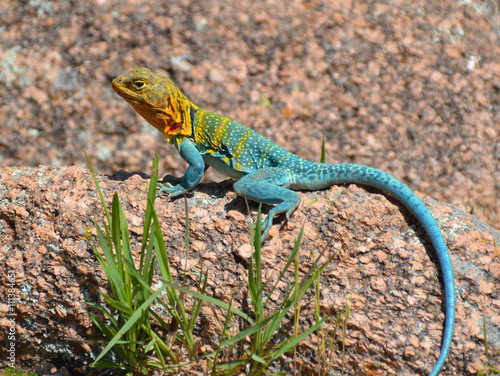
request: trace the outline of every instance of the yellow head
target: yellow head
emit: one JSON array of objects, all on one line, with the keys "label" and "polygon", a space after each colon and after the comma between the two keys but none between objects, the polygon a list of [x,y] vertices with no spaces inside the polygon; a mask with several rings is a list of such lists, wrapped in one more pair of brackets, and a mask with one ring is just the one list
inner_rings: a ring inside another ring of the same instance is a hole
[{"label": "yellow head", "polygon": [[155,74],[146,68],[136,68],[123,75],[116,77],[112,82],[112,86],[115,92],[128,102],[137,112],[151,124],[164,134],[168,142],[171,142],[173,136],[192,136],[192,121],[190,113],[191,108],[197,108],[175,85],[172,80],[160,74]]}]

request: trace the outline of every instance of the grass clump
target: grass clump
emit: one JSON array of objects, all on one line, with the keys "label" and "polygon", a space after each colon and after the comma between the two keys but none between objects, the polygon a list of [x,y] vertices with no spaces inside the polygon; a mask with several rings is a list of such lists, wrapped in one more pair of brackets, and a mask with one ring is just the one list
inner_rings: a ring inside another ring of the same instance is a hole
[{"label": "grass clump", "polygon": [[[486,315],[483,315],[483,324],[484,344],[485,352],[487,360],[487,363],[483,366],[485,367],[477,372],[477,376],[489,376],[493,375],[500,374],[500,369],[493,366],[491,362],[491,358],[488,343],[487,336],[486,319]],[[500,351],[497,351],[497,353],[500,353]]]},{"label": "grass clump", "polygon": [[[105,320],[92,313],[91,318],[107,339],[107,344],[91,366],[99,368],[117,368],[132,373],[148,374],[151,369],[169,369],[168,363],[179,366],[179,356],[172,348],[174,343],[182,345],[191,358],[195,357],[197,344],[192,332],[201,307],[201,301],[195,300],[190,317],[186,312],[183,297],[174,289],[166,285],[173,282],[166,248],[159,222],[154,209],[154,201],[156,193],[158,157],[153,162],[153,174],[149,187],[139,264],[137,268],[131,254],[130,236],[126,219],[117,194],[114,194],[111,214],[108,210],[94,171],[88,160],[107,220],[102,223],[103,229],[96,223],[97,234],[102,256],[95,243],[93,247],[94,253],[105,273],[109,282],[113,297],[101,292],[101,295],[108,306],[90,303],[89,305],[102,313]],[[152,285],[156,262],[158,263],[162,278],[165,282],[158,290],[154,291]],[[151,307],[154,301],[171,317],[169,322],[164,321]],[[116,359],[103,359],[112,349]],[[168,334],[163,340],[157,333],[158,329]],[[163,292],[167,295],[167,303],[158,298]]]},{"label": "grass clump", "polygon": [[[220,344],[219,349],[223,347],[229,347],[236,344],[240,347],[239,356],[224,363],[217,363],[215,358],[213,370],[215,371],[215,366],[229,373],[238,372],[244,365],[248,375],[256,375],[265,374],[272,362],[278,359],[281,355],[294,349],[299,342],[321,327],[328,317],[318,318],[317,322],[302,333],[298,333],[298,323],[300,311],[300,302],[307,289],[311,286],[331,260],[331,258],[318,267],[318,261],[323,255],[324,251],[313,264],[308,273],[299,281],[298,274],[298,252],[303,234],[303,227],[297,238],[293,249],[285,265],[273,285],[270,277],[267,281],[262,278],[261,240],[261,217],[259,208],[255,230],[251,229],[252,235],[252,246],[253,250],[249,269],[247,282],[254,320],[248,321],[250,327],[229,338]],[[294,267],[294,278],[293,283],[289,284],[280,301],[272,311],[266,312],[270,297],[276,289],[280,281],[284,281],[285,274],[292,263]],[[295,330],[294,335],[283,340],[279,339],[279,330],[285,321],[285,317],[290,314],[294,314]],[[242,339],[248,336],[250,340],[246,347],[241,352]]]},{"label": "grass clump", "polygon": [[[329,318],[319,316],[319,279],[332,257],[320,264],[318,260],[324,260],[324,250],[303,277],[299,278],[299,265],[298,252],[303,233],[301,229],[289,258],[277,277],[272,276],[265,280],[262,272],[260,207],[255,227],[251,225],[252,249],[246,289],[250,304],[245,312],[233,306],[234,293],[229,302],[224,302],[205,293],[207,282],[207,272],[202,270],[196,291],[185,287],[186,269],[180,284],[173,281],[167,251],[154,205],[156,193],[158,160],[157,155],[153,162],[153,171],[148,192],[141,248],[137,262],[132,258],[130,236],[126,219],[117,194],[113,196],[111,214],[108,210],[94,171],[88,160],[105,214],[105,219],[101,225],[95,223],[99,247],[93,244],[93,251],[108,279],[112,295],[100,293],[106,305],[88,303],[101,314],[91,314],[91,319],[107,339],[100,342],[105,346],[93,363],[92,367],[121,369],[129,374],[148,374],[154,369],[171,370],[201,361],[203,372],[214,375],[239,373],[243,370],[249,375],[261,375],[269,372],[272,363],[288,352],[292,352],[299,342],[314,332],[322,333],[324,323]],[[198,355],[201,339],[196,339],[193,333],[203,303],[211,307],[222,328],[215,351]],[[303,331],[299,332],[300,302],[308,288],[315,283],[316,312],[315,323]],[[276,290],[281,281],[286,283],[285,291],[281,293],[280,301],[270,304],[270,298]],[[153,286],[153,276],[156,268],[160,270],[161,287],[154,291]],[[186,200],[186,257],[189,251],[189,219]],[[294,324],[293,335],[289,336],[285,324],[291,320]],[[152,307],[153,303],[170,318],[161,318]],[[286,275],[289,269],[293,269],[292,281],[286,282]],[[185,296],[190,296],[192,300],[188,310],[185,305]],[[214,308],[223,309],[224,315],[221,319]],[[325,352],[328,345],[325,341],[318,349]],[[328,356],[324,356],[323,367],[329,367]],[[341,320],[337,317],[334,334]],[[166,296],[165,301],[160,298],[162,294]]]}]

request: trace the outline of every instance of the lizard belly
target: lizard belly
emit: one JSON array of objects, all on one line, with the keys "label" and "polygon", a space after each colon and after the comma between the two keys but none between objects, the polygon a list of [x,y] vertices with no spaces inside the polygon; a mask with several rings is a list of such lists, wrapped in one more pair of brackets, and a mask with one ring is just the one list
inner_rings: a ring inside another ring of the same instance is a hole
[{"label": "lizard belly", "polygon": [[235,179],[239,179],[247,174],[247,173],[240,171],[236,170],[217,157],[215,157],[209,154],[204,154],[203,159],[206,164],[214,168],[218,171],[225,175]]}]

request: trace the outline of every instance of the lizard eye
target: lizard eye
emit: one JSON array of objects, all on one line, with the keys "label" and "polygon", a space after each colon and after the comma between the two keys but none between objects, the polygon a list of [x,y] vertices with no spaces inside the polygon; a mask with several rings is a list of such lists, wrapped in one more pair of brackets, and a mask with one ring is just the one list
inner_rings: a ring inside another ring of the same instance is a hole
[{"label": "lizard eye", "polygon": [[132,84],[133,86],[136,90],[142,90],[145,86],[145,82],[141,80],[136,80],[135,82],[134,80]]}]

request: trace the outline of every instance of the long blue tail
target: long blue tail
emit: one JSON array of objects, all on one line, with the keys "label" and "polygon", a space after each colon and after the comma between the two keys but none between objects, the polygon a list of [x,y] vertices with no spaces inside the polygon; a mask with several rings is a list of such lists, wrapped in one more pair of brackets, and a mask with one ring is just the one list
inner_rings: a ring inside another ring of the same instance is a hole
[{"label": "long blue tail", "polygon": [[444,284],[445,300],[445,321],[440,354],[436,363],[429,376],[437,376],[442,368],[449,353],[454,330],[455,314],[455,293],[453,269],[447,246],[440,230],[431,214],[419,198],[405,185],[385,172],[366,166],[350,164],[322,164],[320,176],[326,186],[345,183],[354,183],[373,187],[385,192],[398,199],[419,221],[429,236],[438,257]]}]

